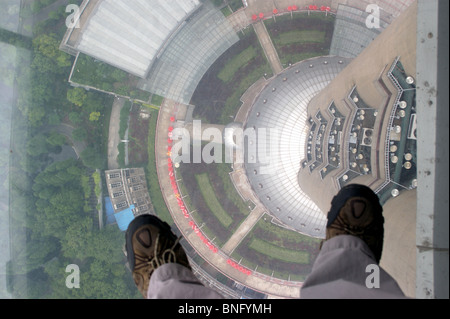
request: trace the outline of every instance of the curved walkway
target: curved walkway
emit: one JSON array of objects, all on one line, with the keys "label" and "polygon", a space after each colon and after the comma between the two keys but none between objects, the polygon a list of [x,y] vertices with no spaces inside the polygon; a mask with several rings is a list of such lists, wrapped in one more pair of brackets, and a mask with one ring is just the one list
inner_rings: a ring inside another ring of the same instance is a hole
[{"label": "curved walkway", "polygon": [[53,125],[49,126],[43,130],[43,132],[52,131],[56,132],[65,136],[70,140],[73,149],[78,158],[79,158],[81,154],[84,150],[86,147],[86,143],[83,141],[77,141],[73,139],[72,135],[75,128],[68,124],[62,123],[58,125]]}]

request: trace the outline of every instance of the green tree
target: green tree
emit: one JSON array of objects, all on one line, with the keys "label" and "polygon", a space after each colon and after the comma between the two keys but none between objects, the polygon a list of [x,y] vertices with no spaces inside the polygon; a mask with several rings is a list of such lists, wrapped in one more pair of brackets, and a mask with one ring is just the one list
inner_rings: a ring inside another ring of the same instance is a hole
[{"label": "green tree", "polygon": [[71,66],[72,65],[72,61],[69,55],[65,54],[60,54],[56,59],[56,61],[59,67],[63,67],[62,68]]},{"label": "green tree", "polygon": [[89,257],[87,250],[91,243],[91,240],[93,236],[93,221],[91,217],[86,217],[78,221],[78,222],[68,226],[64,236],[61,240],[62,252],[65,257],[80,259],[81,260]]},{"label": "green tree", "polygon": [[29,122],[32,127],[37,127],[43,124],[42,120],[43,120],[46,114],[46,111],[44,107],[40,106],[38,106],[28,109],[28,118]]},{"label": "green tree", "polygon": [[69,120],[74,124],[79,124],[83,121],[80,115],[80,113],[76,112],[71,112],[69,115]]},{"label": "green tree", "polygon": [[64,188],[60,188],[52,197],[48,202],[48,206],[44,207],[36,216],[36,224],[33,226],[34,230],[39,232],[44,236],[50,236],[58,238],[63,238],[69,225],[79,222],[81,213],[83,213],[83,197],[80,191],[67,186]]},{"label": "green tree", "polygon": [[117,82],[121,82],[125,81],[127,76],[126,72],[123,71],[119,69],[114,69],[111,73],[110,75],[113,80]]},{"label": "green tree", "polygon": [[35,240],[28,243],[26,249],[26,256],[27,270],[30,271],[37,268],[41,267],[51,258],[58,254],[59,248],[59,242],[51,238],[40,238],[39,240]]},{"label": "green tree", "polygon": [[83,206],[84,204],[84,196],[79,176],[83,173],[74,159],[61,162],[57,162],[49,166],[42,172],[35,177],[32,189],[36,200],[35,203],[36,210],[31,217],[35,220],[32,226],[34,231],[44,237],[51,236],[59,238],[63,238],[69,226],[79,222],[84,216]]},{"label": "green tree", "polygon": [[33,45],[36,51],[37,51],[50,58],[56,58],[59,54],[59,44],[57,40],[53,36],[53,34],[42,34],[40,35],[39,35],[33,39]]},{"label": "green tree", "polygon": [[76,129],[72,132],[72,138],[77,141],[83,141],[87,139],[88,135],[88,134],[87,130],[83,127],[80,127]]},{"label": "green tree", "polygon": [[104,158],[102,157],[100,152],[95,148],[91,146],[89,146],[82,152],[80,156],[82,160],[84,165],[87,167],[95,169],[100,168],[101,170],[104,166]]},{"label": "green tree", "polygon": [[89,117],[89,120],[93,122],[94,122],[98,121],[101,115],[101,113],[99,112],[92,112]]},{"label": "green tree", "polygon": [[39,133],[28,141],[27,146],[27,153],[32,156],[38,156],[42,154],[50,152],[49,151],[49,146],[47,142],[47,139],[45,135],[41,133]]},{"label": "green tree", "polygon": [[38,71],[38,72],[48,74],[56,73],[56,71],[59,71],[55,68],[55,64],[54,61],[50,58],[38,52],[36,52],[34,56],[34,58],[32,62],[31,67]]},{"label": "green tree", "polygon": [[84,89],[82,88],[74,88],[67,91],[67,99],[72,103],[76,105],[82,107],[87,97],[87,95]]},{"label": "green tree", "polygon": [[56,113],[52,113],[48,115],[48,124],[51,125],[59,125],[61,123],[61,119],[59,115]]},{"label": "green tree", "polygon": [[39,35],[33,39],[33,44],[35,51],[50,59],[56,63],[58,67],[62,68],[70,66],[71,63],[70,58],[67,54],[60,50],[59,49],[59,42],[55,34],[44,34]]},{"label": "green tree", "polygon": [[94,233],[91,239],[89,247],[87,248],[88,254],[95,257],[95,258],[104,262],[120,262],[123,258],[123,253],[120,248],[124,245],[123,238],[124,238],[117,227],[108,227]]},{"label": "green tree", "polygon": [[66,142],[66,138],[65,136],[61,134],[56,132],[51,132],[47,139],[47,143],[53,146],[63,146]]}]

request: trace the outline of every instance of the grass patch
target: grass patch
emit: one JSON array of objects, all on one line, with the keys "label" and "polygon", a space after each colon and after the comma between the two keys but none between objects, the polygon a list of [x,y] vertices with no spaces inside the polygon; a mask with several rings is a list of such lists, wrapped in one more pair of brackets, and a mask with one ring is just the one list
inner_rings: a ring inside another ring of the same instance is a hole
[{"label": "grass patch", "polygon": [[281,34],[277,40],[277,45],[283,46],[298,43],[321,43],[325,41],[325,31],[309,30],[294,30]]},{"label": "grass patch", "polygon": [[95,171],[92,175],[92,177],[94,181],[94,191],[96,196],[99,197],[101,194],[101,176],[99,172],[97,171]]},{"label": "grass patch", "polygon": [[197,174],[195,177],[197,181],[198,185],[206,204],[211,211],[217,218],[222,225],[226,228],[230,227],[233,222],[233,220],[227,212],[225,211],[217,198],[212,185],[210,181],[207,172],[202,174]]},{"label": "grass patch", "polygon": [[238,84],[234,92],[226,101],[220,118],[219,123],[225,125],[229,123],[231,118],[235,118],[234,117],[242,104],[240,99],[247,89],[262,77],[264,73],[269,74],[271,73],[270,66],[268,68],[258,69],[254,70],[242,79]]},{"label": "grass patch", "polygon": [[231,9],[232,8],[230,8],[227,6],[223,8],[222,7],[221,11],[225,17],[227,17],[233,13]]},{"label": "grass patch", "polygon": [[316,238],[305,235],[276,225],[268,221],[265,221],[262,217],[259,221],[254,229],[255,233],[255,236],[270,238],[270,242],[279,246],[284,247],[297,247],[301,245],[306,246],[312,246],[313,250],[317,248],[321,241],[321,239]]},{"label": "grass patch", "polygon": [[251,269],[257,268],[258,272],[277,278],[301,281],[311,272],[314,261],[319,251],[320,239],[310,237],[291,230],[286,229],[272,223],[271,218],[266,215],[258,221],[258,222],[252,230],[232,254],[232,256],[235,260],[239,260],[241,264]]},{"label": "grass patch", "polygon": [[309,254],[308,252],[292,250],[284,248],[267,241],[255,238],[254,238],[250,244],[250,248],[260,253],[268,255],[276,259],[286,262],[290,263],[294,263],[309,264]]},{"label": "grass patch", "polygon": [[124,139],[125,137],[125,133],[128,128],[128,123],[130,112],[131,103],[130,101],[126,101],[120,113],[120,122],[119,135],[121,139]]},{"label": "grass patch", "polygon": [[240,99],[248,88],[264,76],[268,77],[272,76],[272,71],[253,28],[248,28],[239,34],[241,40],[236,43],[229,49],[218,59],[214,63],[205,74],[197,87],[192,99],[191,104],[196,106],[193,114],[194,118],[199,118],[206,122],[227,125],[235,116],[242,103]]},{"label": "grass patch", "polygon": [[335,18],[331,15],[326,16],[321,14],[316,14],[308,15],[305,13],[295,13],[292,18],[288,15],[277,17],[276,21],[272,19],[265,20],[265,24],[276,49],[280,58],[281,63],[285,66],[310,58],[329,54],[334,27]]},{"label": "grass patch", "polygon": [[243,51],[228,62],[223,69],[219,72],[218,77],[220,79],[225,83],[229,83],[234,77],[236,72],[245,66],[251,61],[256,58],[257,54],[257,50],[252,46],[250,46]]},{"label": "grass patch", "polygon": [[164,102],[164,97],[160,96],[156,94],[153,94],[151,98],[151,104],[152,104],[159,107],[160,105],[161,107],[163,100]]},{"label": "grass patch", "polygon": [[83,85],[87,85],[103,91],[111,92],[120,95],[125,96],[144,101],[148,101],[150,97],[151,93],[138,89],[137,85],[139,78],[133,75],[123,71],[108,64],[98,61],[94,58],[80,53],[71,78],[73,82]]},{"label": "grass patch", "polygon": [[[218,163],[213,165],[217,165],[217,172],[220,177],[222,181],[223,186],[228,199],[232,201],[243,215],[248,215],[251,209],[248,207],[250,203],[246,203],[239,194],[236,189],[229,175],[231,171],[230,164],[224,163]],[[250,205],[253,206],[253,204]]]}]

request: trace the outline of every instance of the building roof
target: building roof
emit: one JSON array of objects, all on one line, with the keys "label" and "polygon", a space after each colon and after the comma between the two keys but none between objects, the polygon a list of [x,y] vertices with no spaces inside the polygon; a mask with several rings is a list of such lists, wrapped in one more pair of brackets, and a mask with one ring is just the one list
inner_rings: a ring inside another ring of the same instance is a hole
[{"label": "building roof", "polygon": [[[318,207],[302,189],[297,181],[297,175],[300,168],[300,162],[305,156],[304,142],[307,138],[308,130],[306,111],[309,101],[329,84],[340,71],[349,63],[350,59],[329,56],[311,59],[292,66],[269,83],[256,100],[247,120],[246,129],[254,127],[258,135],[262,134],[261,128],[267,129],[267,134],[277,134],[275,141],[278,145],[274,145],[277,149],[266,149],[270,154],[270,165],[260,158],[259,151],[257,159],[252,159],[251,154],[247,154],[245,167],[250,184],[261,201],[270,213],[286,224],[300,232],[315,237],[323,237],[325,233],[326,217]],[[260,136],[253,143],[256,143],[258,151],[262,146]]]},{"label": "building roof", "polygon": [[86,54],[140,77],[145,77],[154,60],[167,41],[177,29],[201,4],[198,0],[175,0],[171,1],[149,0],[136,0],[132,1],[120,0],[102,0],[93,2],[85,1],[86,6],[96,6],[88,10],[84,11],[83,14],[89,15],[88,19],[80,21],[87,21],[81,27],[81,32],[74,32],[73,36],[77,35],[76,43],[72,45],[75,50]]},{"label": "building roof", "polygon": [[189,104],[192,97],[201,79],[212,64],[227,50],[233,45],[239,41],[239,38],[229,21],[224,17],[223,13],[212,5],[205,2],[200,9],[195,12],[195,19],[190,19],[179,28],[158,56],[158,58],[154,63],[147,79],[140,81],[139,86],[142,89],[171,99],[184,104]]}]

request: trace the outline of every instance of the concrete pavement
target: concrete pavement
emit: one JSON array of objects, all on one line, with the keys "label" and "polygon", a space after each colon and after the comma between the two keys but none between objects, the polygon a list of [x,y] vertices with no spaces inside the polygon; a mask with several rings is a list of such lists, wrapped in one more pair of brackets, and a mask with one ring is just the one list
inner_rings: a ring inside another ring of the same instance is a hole
[{"label": "concrete pavement", "polygon": [[110,120],[109,132],[108,147],[108,169],[118,169],[119,165],[117,161],[117,157],[119,153],[118,148],[120,141],[119,131],[120,127],[120,114],[121,110],[125,103],[125,99],[121,98],[115,98],[113,103],[111,115]]},{"label": "concrete pavement", "polygon": [[281,63],[277,52],[270,37],[263,21],[260,21],[253,24],[254,29],[258,37],[260,43],[262,47],[270,65],[274,74],[278,74],[282,72],[283,68]]}]

